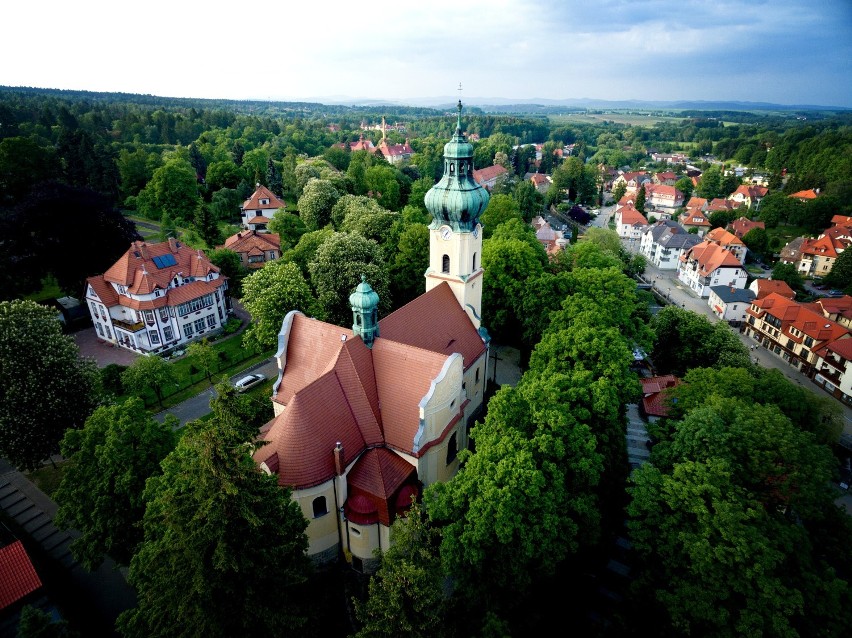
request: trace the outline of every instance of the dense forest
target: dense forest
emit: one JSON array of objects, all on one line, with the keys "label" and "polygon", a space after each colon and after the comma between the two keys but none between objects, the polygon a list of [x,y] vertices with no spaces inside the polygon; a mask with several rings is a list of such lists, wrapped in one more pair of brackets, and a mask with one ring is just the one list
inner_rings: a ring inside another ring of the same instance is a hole
[{"label": "dense forest", "polygon": [[[129,567],[129,580],[141,595],[139,606],[122,614],[117,627],[123,636],[222,635],[541,636],[556,624],[586,636],[840,636],[850,625],[852,567],[850,518],[834,504],[838,463],[831,450],[843,422],[838,404],[753,363],[747,350],[729,328],[672,306],[652,314],[653,299],[631,277],[643,267],[610,230],[594,229],[550,260],[528,222],[548,205],[600,202],[604,168],[657,169],[648,152],[687,152],[704,174],[695,193],[713,197],[731,193],[738,183],[720,163],[767,175],[775,198],[748,215],[817,229],[832,214],[852,214],[852,123],[846,114],[801,120],[794,114],[689,113],[676,122],[639,126],[610,122],[566,126],[541,115],[464,112],[463,127],[474,141],[475,168],[501,163],[507,168],[483,214],[483,320],[495,342],[523,350],[523,375],[516,387],[490,388],[487,411],[471,430],[473,449],[460,451],[461,469],[451,481],[426,488],[423,500],[393,526],[395,542],[370,580],[350,572],[317,575],[304,558],[306,522],[285,491],[255,468],[249,453],[263,419],[249,402],[222,383],[209,420],[192,423],[177,438],[135,399],[118,402],[37,304],[21,300],[51,277],[69,294],[80,295],[85,277],[104,271],[143,230],[128,218],[147,220],[158,229],[150,241],[172,236],[208,251],[253,319],[243,338],[244,348],[262,353],[274,347],[283,314],[293,308],[342,326],[352,321],[347,297],[365,273],[385,314],[423,292],[429,241],[424,195],[441,174],[443,146],[456,126],[455,114],[423,109],[156,98],[152,96],[0,88],[0,373],[19,369],[24,351],[51,350],[31,362],[32,388],[0,394],[0,454],[33,468],[59,449],[73,467],[58,489],[59,522],[82,532],[72,551],[85,566],[95,567],[107,556]],[[631,472],[626,455],[626,409],[641,397],[632,348],[647,350],[661,374],[677,374],[684,381],[672,394],[672,415],[654,425],[651,462]],[[260,183],[286,201],[269,225],[281,238],[282,258],[249,275],[221,242],[238,229],[239,207]],[[382,131],[359,128],[384,119],[406,125],[386,134],[393,143],[409,140],[415,154],[401,165],[339,143],[366,138],[377,144]],[[631,550],[631,579],[605,583],[606,565],[625,538]],[[820,189],[819,205],[789,204],[786,195],[801,189]],[[523,175],[538,170],[552,174],[554,187],[540,194]],[[158,357],[139,357],[151,371],[168,364]],[[43,386],[53,390],[45,400],[32,399]],[[551,151],[574,145],[561,159]]]}]

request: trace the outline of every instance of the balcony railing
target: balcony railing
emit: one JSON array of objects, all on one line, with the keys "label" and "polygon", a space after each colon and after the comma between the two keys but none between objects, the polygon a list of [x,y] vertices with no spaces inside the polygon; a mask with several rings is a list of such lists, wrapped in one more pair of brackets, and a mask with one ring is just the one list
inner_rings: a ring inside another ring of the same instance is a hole
[{"label": "balcony railing", "polygon": [[139,322],[131,323],[115,319],[113,319],[113,324],[117,327],[132,333],[138,332],[145,329],[144,323],[140,321]]}]

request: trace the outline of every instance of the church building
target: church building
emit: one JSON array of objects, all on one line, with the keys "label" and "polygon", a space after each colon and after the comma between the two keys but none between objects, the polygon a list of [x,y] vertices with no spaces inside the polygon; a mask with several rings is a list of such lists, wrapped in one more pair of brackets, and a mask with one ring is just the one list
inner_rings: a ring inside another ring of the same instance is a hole
[{"label": "church building", "polygon": [[286,314],[278,338],[278,374],[272,397],[275,417],[260,430],[264,445],[253,454],[261,469],[278,477],[279,485],[289,487],[308,521],[309,555],[320,565],[344,557],[359,571],[372,572],[377,566],[374,549],[388,549],[390,526],[430,484],[450,479],[458,470],[458,452],[468,446],[469,429],[483,410],[489,339],[480,319],[483,275],[481,264],[482,235],[479,219],[489,200],[488,192],[473,180],[473,148],[462,135],[460,101],[456,132],[444,148],[444,175],[426,195],[425,203],[433,218],[430,227],[430,258],[424,294],[386,317],[377,317],[378,295],[364,279],[349,298],[353,314],[352,328],[344,328],[307,317],[296,310]]}]

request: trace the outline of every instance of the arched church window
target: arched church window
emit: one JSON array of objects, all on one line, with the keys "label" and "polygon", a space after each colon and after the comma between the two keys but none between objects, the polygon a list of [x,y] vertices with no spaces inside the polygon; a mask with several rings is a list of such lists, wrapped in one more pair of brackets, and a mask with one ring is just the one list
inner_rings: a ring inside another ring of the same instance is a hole
[{"label": "arched church window", "polygon": [[357,326],[361,326],[362,321],[361,316],[360,314],[356,314],[355,317]]},{"label": "arched church window", "polygon": [[455,173],[455,165],[456,164],[452,163],[450,165],[450,175],[454,175]]},{"label": "arched church window", "polygon": [[312,505],[314,518],[319,517],[328,513],[327,502],[325,496],[321,496],[314,499]]},{"label": "arched church window", "polygon": [[442,272],[445,273],[449,273],[450,271],[450,259],[448,255],[444,254],[442,258]]},{"label": "arched church window", "polygon": [[474,272],[477,268],[477,253],[474,252],[472,258],[472,269]]}]

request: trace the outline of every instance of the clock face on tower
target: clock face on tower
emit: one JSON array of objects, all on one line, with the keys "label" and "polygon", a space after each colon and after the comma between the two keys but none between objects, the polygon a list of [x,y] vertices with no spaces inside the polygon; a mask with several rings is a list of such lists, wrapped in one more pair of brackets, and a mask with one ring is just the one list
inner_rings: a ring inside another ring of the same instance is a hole
[{"label": "clock face on tower", "polygon": [[442,226],[440,230],[440,235],[442,239],[447,240],[451,238],[452,234],[452,229],[448,226]]}]

